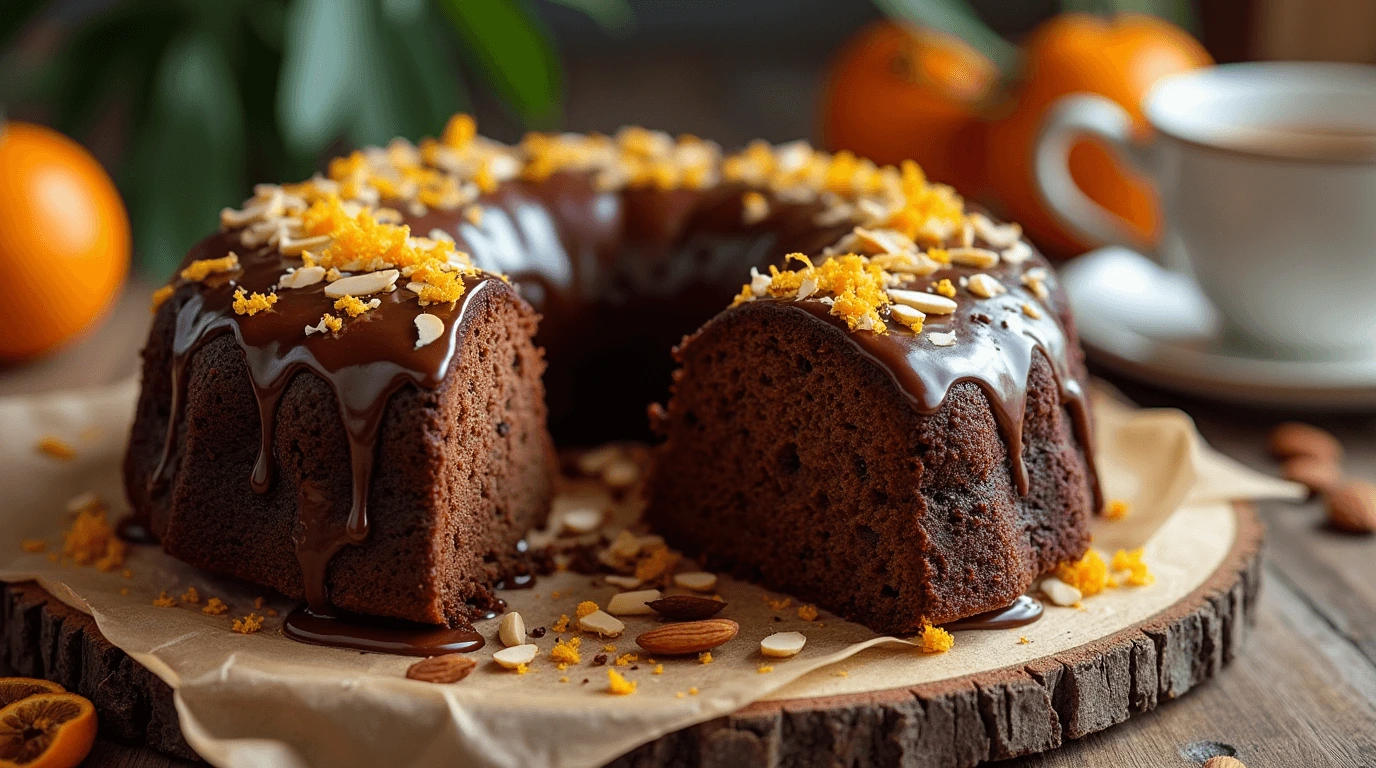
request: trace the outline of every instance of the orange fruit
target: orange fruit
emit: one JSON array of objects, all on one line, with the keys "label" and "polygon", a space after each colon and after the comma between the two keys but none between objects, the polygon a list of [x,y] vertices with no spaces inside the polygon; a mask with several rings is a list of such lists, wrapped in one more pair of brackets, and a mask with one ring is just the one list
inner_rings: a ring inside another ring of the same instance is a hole
[{"label": "orange fruit", "polygon": [[75,768],[91,750],[97,733],[97,716],[90,700],[76,694],[63,692],[37,694],[20,700],[0,709],[0,768]]},{"label": "orange fruit", "polygon": [[0,682],[0,709],[22,699],[41,693],[58,693],[65,692],[65,688],[59,684],[48,680],[22,677],[1,677]]},{"label": "orange fruit", "polygon": [[[1025,48],[1026,68],[1024,84],[1016,95],[1011,112],[989,125],[986,146],[986,167],[991,190],[1005,207],[1008,218],[1017,221],[1043,249],[1065,256],[1076,254],[1092,246],[1061,226],[1041,201],[1032,166],[1036,141],[1046,113],[1063,96],[1079,92],[1097,93],[1118,103],[1132,116],[1136,130],[1144,136],[1150,131],[1141,110],[1143,96],[1160,78],[1213,63],[1202,45],[1182,29],[1155,17],[1125,13],[1108,19],[1093,15],[1071,13],[1051,18],[1034,31]],[[1154,189],[1146,177],[1124,168],[1112,151],[1098,141],[1084,140],[1072,148],[1069,164],[1071,175],[1087,196],[1125,220],[1149,243],[1156,240],[1161,219]]]},{"label": "orange fruit", "polygon": [[906,159],[917,161],[932,180],[950,184],[966,195],[976,194],[982,185],[982,127],[979,110],[997,84],[999,74],[995,65],[979,52],[955,36],[881,20],[862,29],[843,46],[831,63],[821,107],[822,133],[825,145],[833,151],[847,150],[882,164],[897,164]]},{"label": "orange fruit", "polygon": [[19,122],[0,123],[0,307],[6,322],[0,323],[0,361],[14,361],[39,355],[54,349],[85,331],[111,307],[127,272],[130,254],[130,232],[126,209],[112,181],[97,161],[81,145],[48,128]]}]

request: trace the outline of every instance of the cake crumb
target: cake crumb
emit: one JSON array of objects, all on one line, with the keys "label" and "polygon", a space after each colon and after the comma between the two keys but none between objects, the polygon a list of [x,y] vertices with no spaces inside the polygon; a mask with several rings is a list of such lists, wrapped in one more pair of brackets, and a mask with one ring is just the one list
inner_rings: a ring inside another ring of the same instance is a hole
[{"label": "cake crumb", "polygon": [[555,646],[550,650],[549,657],[552,661],[562,664],[575,664],[581,662],[581,655],[579,649],[581,638],[575,637],[566,641],[562,639],[557,640]]},{"label": "cake crumb", "polygon": [[217,616],[223,614],[228,611],[228,607],[219,597],[211,597],[205,606],[201,610],[205,615]]},{"label": "cake crumb", "polygon": [[166,591],[162,591],[158,597],[154,599],[152,605],[163,608],[173,607],[177,604],[175,598],[168,595]]},{"label": "cake crumb", "polygon": [[609,669],[608,672],[609,683],[608,692],[614,695],[629,695],[635,693],[637,682],[628,680],[614,669]]},{"label": "cake crumb", "polygon": [[31,553],[41,553],[45,551],[48,543],[42,539],[26,539],[21,542],[21,548],[24,552]]},{"label": "cake crumb", "polygon": [[818,615],[818,611],[816,607],[812,605],[802,605],[797,610],[797,614],[800,620],[811,622],[817,619]]},{"label": "cake crumb", "polygon": [[231,631],[242,634],[251,634],[259,631],[263,627],[264,617],[252,612],[241,619],[234,619],[231,627]]},{"label": "cake crumb", "polygon": [[567,631],[568,625],[571,619],[566,615],[561,615],[557,621],[550,628],[556,633],[562,633]]},{"label": "cake crumb", "polygon": [[757,669],[757,674],[765,674],[774,672],[774,667],[771,665],[760,665]]},{"label": "cake crumb", "polygon": [[1114,521],[1121,520],[1127,517],[1129,513],[1129,506],[1126,501],[1119,499],[1114,499],[1109,502],[1104,513],[1104,517],[1109,520]]},{"label": "cake crumb", "polygon": [[200,597],[198,592],[194,586],[190,586],[180,597],[180,601],[190,604],[200,604]]},{"label": "cake crumb", "polygon": [[929,654],[947,652],[954,644],[954,638],[949,632],[942,628],[928,624],[924,624],[918,638],[919,642],[919,651]]},{"label": "cake crumb", "polygon": [[792,602],[791,598],[786,597],[777,599],[766,597],[765,601],[773,611],[781,611],[789,607]]},{"label": "cake crumb", "polygon": [[657,675],[662,675],[664,671],[663,664],[656,664],[652,671],[652,674]]},{"label": "cake crumb", "polygon": [[45,436],[38,441],[35,447],[39,452],[58,460],[69,461],[76,458],[76,451],[72,446],[60,438],[53,436]]},{"label": "cake crumb", "polygon": [[705,665],[713,663],[713,657],[710,651],[699,653],[698,658],[698,663]]}]

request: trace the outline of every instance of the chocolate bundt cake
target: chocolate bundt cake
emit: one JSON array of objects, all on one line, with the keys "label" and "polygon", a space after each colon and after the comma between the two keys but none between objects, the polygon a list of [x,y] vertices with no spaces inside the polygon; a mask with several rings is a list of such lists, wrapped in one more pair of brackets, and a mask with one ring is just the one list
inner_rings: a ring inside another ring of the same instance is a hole
[{"label": "chocolate bundt cake", "polygon": [[[748,272],[784,264],[785,254],[837,248],[865,253],[877,270],[890,255],[930,261],[945,252],[924,249],[978,230],[994,232],[1008,263],[1020,270],[1045,264],[1013,232],[966,213],[951,190],[847,154],[820,153],[800,142],[778,147],[759,142],[727,157],[711,142],[630,128],[613,136],[532,134],[513,147],[478,136],[471,119],[458,115],[439,139],[366,149],[332,161],[327,173],[298,184],[260,185],[241,209],[222,212],[222,230],[194,247],[171,283],[159,291],[124,477],[134,512],[170,553],[194,565],[263,584],[312,604],[435,624],[458,624],[493,603],[491,587],[515,568],[521,536],[544,520],[555,478],[553,444],[586,444],[646,434],[645,405],[664,398],[674,364],[669,348],[718,312]],[[1025,573],[1080,554],[1091,478],[1079,443],[1055,414],[1074,406],[1081,369],[1071,327],[1053,298],[1031,354],[1016,333],[996,334],[949,372],[955,381],[993,381],[992,400],[977,386],[931,387],[932,406],[891,398],[905,379],[898,373],[864,393],[874,418],[895,424],[913,413],[931,442],[943,423],[976,442],[985,462],[978,493],[990,516],[962,504],[957,475],[936,474],[930,442],[887,483],[895,505],[914,474],[976,533],[997,527],[999,535],[972,539],[983,554],[965,558],[961,544],[923,545],[920,559],[945,551],[949,568],[998,582],[979,595],[1005,594]],[[708,324],[681,353],[685,373],[662,427],[670,437],[662,455],[703,479],[714,470],[685,424],[710,412],[693,391],[723,370],[694,362],[695,348],[734,361],[728,344],[708,341],[736,322],[800,323],[795,345],[808,337],[842,350],[826,360],[814,344],[812,370],[843,376],[852,387],[875,376],[877,353],[865,352],[863,324],[840,329],[815,298],[788,305],[747,291],[739,307]],[[687,532],[693,521],[721,520],[764,491],[724,484],[749,482],[761,456],[710,484],[683,493],[663,464],[656,475],[654,516],[677,543],[812,595],[821,583],[760,567],[731,548],[726,527]],[[1025,455],[1030,477],[1001,490],[994,463],[1017,468]],[[777,390],[774,413],[808,410],[799,392]],[[881,511],[873,479],[847,509]],[[752,284],[766,296],[802,273],[792,269]],[[770,374],[760,367],[744,396],[765,402]],[[799,476],[811,476],[818,454],[798,443]],[[877,541],[890,534],[897,510],[874,514]],[[941,604],[955,611],[986,602],[966,594]],[[721,402],[711,418],[753,420]],[[1015,533],[1001,516],[1009,508],[1029,522]],[[876,305],[872,321],[900,316],[904,310]],[[739,350],[756,344],[756,331],[743,326]],[[712,425],[712,435],[733,434],[742,422]],[[1026,429],[1021,429],[1023,383],[1029,404]],[[913,582],[892,579],[875,588],[908,588]],[[835,545],[853,546],[859,523]],[[873,473],[892,471],[874,452]],[[915,606],[910,592],[893,609]],[[879,602],[856,616],[877,617]],[[814,390],[829,405],[842,397]],[[979,432],[991,417],[1002,429]],[[996,560],[1009,571],[990,578]]]},{"label": "chocolate bundt cake", "polygon": [[[672,399],[654,414],[665,441],[657,450],[646,517],[671,543],[717,567],[763,582],[882,632],[902,634],[1007,606],[1056,564],[1078,558],[1088,546],[1087,518],[1098,503],[1081,362],[1068,309],[1047,268],[1012,226],[998,226],[981,215],[952,212],[937,228],[910,217],[906,229],[856,230],[817,263],[795,254],[800,269],[755,276],[732,305],[679,345]],[[928,208],[921,188],[909,184],[907,207]]]}]

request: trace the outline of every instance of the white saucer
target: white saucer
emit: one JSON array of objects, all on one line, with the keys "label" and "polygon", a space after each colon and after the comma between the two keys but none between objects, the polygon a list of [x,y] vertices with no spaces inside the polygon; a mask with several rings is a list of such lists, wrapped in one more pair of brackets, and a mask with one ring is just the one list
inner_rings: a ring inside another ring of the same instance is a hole
[{"label": "white saucer", "polygon": [[1225,330],[1216,311],[1189,276],[1164,269],[1137,253],[1115,246],[1087,253],[1061,269],[1061,281],[1074,312],[1080,337],[1091,359],[1106,368],[1165,389],[1214,399],[1295,410],[1376,410],[1376,357],[1346,360],[1300,360],[1271,358]]}]

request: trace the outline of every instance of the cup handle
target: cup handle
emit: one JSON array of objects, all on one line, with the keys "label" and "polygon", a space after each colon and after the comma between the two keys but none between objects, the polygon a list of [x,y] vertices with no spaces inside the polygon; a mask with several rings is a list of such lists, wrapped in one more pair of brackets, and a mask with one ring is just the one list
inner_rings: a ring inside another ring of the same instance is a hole
[{"label": "cup handle", "polygon": [[1045,203],[1060,223],[1097,247],[1112,244],[1122,245],[1155,259],[1155,246],[1144,240],[1123,219],[1092,200],[1076,184],[1069,170],[1069,153],[1077,141],[1087,136],[1100,138],[1110,145],[1120,157],[1144,173],[1152,175],[1154,163],[1152,145],[1134,142],[1131,117],[1120,105],[1105,97],[1093,94],[1075,94],[1061,98],[1045,118],[1037,141],[1034,168],[1038,189]]}]

